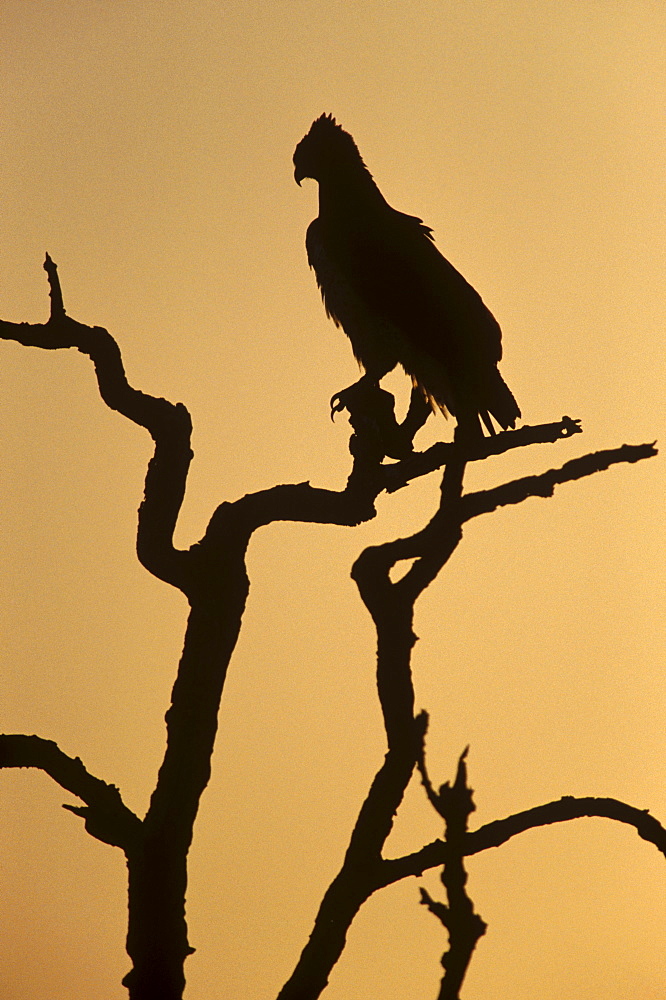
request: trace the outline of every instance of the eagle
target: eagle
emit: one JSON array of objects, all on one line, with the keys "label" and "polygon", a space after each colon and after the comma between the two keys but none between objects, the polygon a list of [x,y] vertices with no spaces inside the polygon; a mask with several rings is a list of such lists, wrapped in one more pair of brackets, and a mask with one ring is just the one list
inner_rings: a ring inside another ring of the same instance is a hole
[{"label": "eagle", "polygon": [[299,186],[305,177],[319,182],[319,215],[308,227],[306,239],[307,260],[315,273],[327,315],[346,332],[364,375],[352,386],[335,395],[331,401],[332,414],[348,406],[355,388],[374,386],[397,365],[401,365],[433,409],[454,415],[460,431],[473,439],[483,435],[482,424],[490,435],[495,433],[492,417],[502,429],[512,428],[522,413],[497,367],[502,355],[500,326],[479,295],[436,247],[432,231],[420,218],[399,212],[387,203],[363,160],[354,139],[329,113],[318,117],[294,150],[294,177]]}]

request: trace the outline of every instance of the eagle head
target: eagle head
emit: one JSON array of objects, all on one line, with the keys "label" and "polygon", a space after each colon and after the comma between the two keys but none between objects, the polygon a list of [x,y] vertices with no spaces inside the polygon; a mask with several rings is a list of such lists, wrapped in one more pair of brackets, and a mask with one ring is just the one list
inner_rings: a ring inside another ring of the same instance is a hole
[{"label": "eagle head", "polygon": [[320,181],[329,175],[337,172],[350,162],[362,162],[358,149],[351,135],[343,130],[331,114],[323,114],[311,124],[309,131],[297,145],[293,156],[295,181],[300,185],[303,179],[310,178]]}]

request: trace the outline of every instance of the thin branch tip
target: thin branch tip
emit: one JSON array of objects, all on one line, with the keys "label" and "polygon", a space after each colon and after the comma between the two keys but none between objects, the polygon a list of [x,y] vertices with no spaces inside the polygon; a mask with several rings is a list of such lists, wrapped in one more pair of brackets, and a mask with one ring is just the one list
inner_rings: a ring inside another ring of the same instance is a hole
[{"label": "thin branch tip", "polygon": [[65,316],[65,312],[60,282],[57,270],[57,265],[46,251],[45,260],[43,266],[46,271],[50,288],[51,306],[51,320],[57,319]]},{"label": "thin branch tip", "polygon": [[561,437],[567,437],[572,436],[575,434],[582,433],[582,423],[580,419],[575,419],[565,415],[561,419],[561,423],[562,427],[561,432]]}]

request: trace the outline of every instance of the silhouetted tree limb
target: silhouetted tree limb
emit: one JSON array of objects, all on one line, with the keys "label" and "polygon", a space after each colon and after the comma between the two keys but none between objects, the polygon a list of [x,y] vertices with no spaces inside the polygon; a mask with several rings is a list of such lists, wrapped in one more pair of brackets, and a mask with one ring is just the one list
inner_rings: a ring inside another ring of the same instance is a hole
[{"label": "silhouetted tree limb", "polygon": [[[412,648],[416,640],[412,627],[415,601],[447,562],[462,537],[462,524],[477,514],[509,502],[518,502],[532,495],[552,495],[555,485],[608,468],[613,462],[638,460],[655,454],[653,445],[631,446],[587,456],[565,464],[562,469],[500,486],[493,490],[463,495],[463,479],[471,448],[456,438],[448,448],[439,508],[429,523],[412,536],[364,549],[351,570],[362,599],[375,623],[377,634],[377,684],[390,753],[402,751],[413,730],[414,696],[410,662]],[[346,862],[326,894],[315,923],[315,929],[290,980],[279,995],[279,1000],[316,1000],[324,986],[331,967],[322,975],[322,963],[336,961],[345,937],[344,919],[351,921],[364,900],[376,889],[398,879],[385,877],[388,870],[397,875],[399,860],[382,860],[378,866],[376,858],[367,855],[361,891],[353,896],[353,905],[338,910],[336,922],[329,917],[330,900],[337,898],[341,883],[345,885]],[[483,923],[472,910],[472,916],[466,911],[461,930],[448,956],[452,972],[443,980],[441,1000],[456,996]],[[457,861],[443,841],[423,849],[430,859],[438,852],[438,859],[427,865],[453,864],[460,882],[463,856],[476,852],[467,850],[471,834],[466,833],[456,842]],[[540,440],[554,440],[579,432],[578,423],[565,418],[558,424],[516,432],[516,445],[530,443],[531,435]],[[402,579],[392,583],[390,572],[401,560],[415,560]],[[513,446],[514,432],[506,432],[493,440],[505,439],[508,448]],[[419,459],[414,455],[389,468],[393,469]],[[464,911],[463,896],[453,894]],[[318,961],[312,960],[316,946]],[[403,876],[417,872],[403,870]]]},{"label": "silhouetted tree limb", "polygon": [[377,888],[377,882],[382,866],[381,852],[391,830],[394,818],[412,774],[421,749],[426,719],[422,715],[413,721],[409,732],[398,745],[390,748],[362,806],[352,834],[342,867],[324,895],[312,932],[293,973],[278,995],[278,1000],[316,1000],[327,985],[329,975],[344,949],[347,931],[361,906]]},{"label": "silhouetted tree limb", "polygon": [[[483,438],[465,445],[464,454],[467,461],[481,461],[492,455],[499,455],[515,448],[537,443],[552,443],[582,432],[580,421],[564,416],[560,421],[532,426],[526,425],[515,430],[503,431],[494,436]],[[415,452],[399,462],[383,466],[385,488],[390,494],[407,485],[409,481],[436,470],[446,464],[461,448],[456,442],[437,442],[423,452]]]},{"label": "silhouetted tree limb", "polygon": [[61,287],[56,264],[47,252],[43,266],[47,273],[50,291],[51,307],[51,320],[57,320],[65,316],[65,311]]},{"label": "silhouetted tree limb", "polygon": [[[149,430],[155,442],[155,453],[147,471],[145,497],[139,513],[137,549],[143,565],[155,575],[185,592],[191,606],[184,647],[167,717],[167,747],[150,805],[136,840],[126,846],[129,875],[129,925],[127,947],[134,966],[124,981],[132,1000],[168,1000],[180,997],[184,986],[183,963],[190,951],[183,907],[187,880],[186,860],[201,795],[208,781],[220,699],[230,658],[237,639],[248,590],[245,555],[251,534],[260,525],[283,519],[355,525],[374,516],[374,500],[383,487],[377,442],[357,435],[353,468],[343,492],[317,490],[306,484],[280,487],[220,505],[213,515],[203,538],[186,552],[174,549],[172,539],[190,465],[190,418],[185,408],[134,390],[127,382],[118,346],[105,329],[83,325],[66,316],[56,266],[49,258],[45,264],[51,286],[52,314],[48,324],[15,324],[0,321],[0,337],[47,349],[75,347],[93,359],[101,397],[108,406]],[[412,758],[404,778],[404,761],[394,754],[379,774],[371,801],[387,800],[383,824],[387,832],[414,763]],[[357,841],[369,828],[367,819],[359,823]]]},{"label": "silhouetted tree limb", "polygon": [[610,797],[578,797],[564,796],[559,800],[529,809],[501,820],[489,823],[468,835],[466,854],[473,855],[492,847],[498,847],[517,834],[536,827],[583,817],[600,817],[614,820],[632,826],[643,840],[653,844],[666,857],[666,830],[657,819],[646,810],[642,810]]},{"label": "silhouetted tree limb", "polygon": [[51,288],[52,316],[47,324],[36,324],[0,322],[0,337],[30,346],[51,350],[75,347],[93,361],[101,397],[107,406],[149,431],[155,443],[155,452],[147,471],[144,500],[140,509],[137,536],[137,553],[144,567],[159,578],[182,590],[186,587],[182,564],[183,555],[173,545],[173,533],[184,495],[186,480],[192,454],[190,445],[191,423],[189,414],[184,406],[151,396],[130,386],[126,377],[120,351],[114,339],[105,329],[81,324],[66,315],[56,266],[48,255],[45,265]]},{"label": "silhouetted tree limb", "polygon": [[[416,638],[412,628],[414,600],[411,591],[389,581],[388,570],[394,556],[386,553],[395,543],[367,548],[355,563],[351,572],[364,602],[375,622],[378,640],[377,655],[377,684],[389,750],[359,814],[342,867],[323,898],[312,933],[292,975],[279,994],[278,1000],[317,1000],[326,985],[331,971],[343,950],[347,931],[359,908],[376,889],[383,866],[382,850],[392,826],[393,819],[422,751],[426,714],[414,718],[414,695],[410,664],[411,650]],[[465,465],[464,459],[458,458],[447,466],[442,488],[442,523],[459,502]],[[452,552],[460,536],[455,529],[448,543]]]},{"label": "silhouetted tree limb", "polygon": [[84,817],[86,830],[97,839],[127,851],[135,845],[141,830],[141,821],[123,802],[118,788],[105,782],[89,773],[79,758],[71,758],[60,749],[55,742],[34,735],[6,734],[0,736],[0,768],[36,768],[45,772],[62,787],[86,803],[84,807],[65,805],[67,809]]},{"label": "silhouetted tree limb", "polygon": [[568,461],[560,469],[553,469],[539,475],[526,477],[502,485],[490,490],[472,493],[465,496],[462,503],[462,520],[466,521],[481,514],[491,512],[502,506],[519,503],[531,496],[548,497],[553,496],[555,486],[567,482],[571,482],[608,469],[614,464],[624,462],[633,463],[658,454],[654,442],[640,445],[624,445],[618,448],[588,454],[579,458]]},{"label": "silhouetted tree limb", "polygon": [[[412,626],[415,600],[452,554],[461,538],[460,520],[457,514],[466,462],[457,457],[447,464],[443,480],[439,510],[426,529],[409,538],[366,548],[354,563],[352,574],[362,599],[373,619],[377,634],[377,679],[379,698],[383,713],[389,747],[395,746],[409,729],[413,715],[414,699],[410,665],[411,651],[416,639]],[[392,582],[389,573],[397,561],[417,556],[417,562],[399,582]],[[427,555],[421,542],[425,531],[430,533]]]},{"label": "silhouetted tree limb", "polygon": [[[484,491],[462,494],[462,485],[467,453],[455,441],[450,447],[442,489],[440,507],[428,524],[411,536],[368,548],[359,557],[352,572],[366,604],[377,624],[376,614],[389,604],[394,605],[396,600],[414,602],[447,562],[462,536],[462,524],[481,514],[491,512],[504,505],[517,504],[532,496],[548,497],[553,495],[555,486],[607,470],[611,465],[623,462],[632,463],[658,454],[654,444],[624,445],[619,448],[589,454],[565,463],[560,469],[552,469],[540,475],[526,477]],[[388,574],[402,560],[416,560],[403,578],[394,584]],[[553,434],[568,423],[568,417],[561,423],[526,429],[533,432],[549,426]],[[506,438],[511,447],[511,439],[521,434],[509,431],[487,440],[491,442]],[[456,484],[454,491],[446,492],[446,482]],[[386,615],[387,629],[391,619]]]},{"label": "silhouetted tree limb", "polygon": [[[456,506],[443,495],[439,509],[427,525],[411,536],[366,549],[358,559],[353,572],[356,581],[365,567],[372,566],[375,574],[375,585],[385,598],[396,588],[414,601],[437,575],[452,553],[462,536],[462,524],[481,514],[491,512],[502,506],[520,503],[530,497],[551,497],[556,486],[609,469],[614,464],[625,462],[632,463],[657,455],[655,444],[629,445],[589,454],[567,462],[559,469],[552,469],[539,475],[525,477],[487,490],[458,495]],[[391,583],[388,573],[398,562],[410,559],[416,560],[404,577],[395,584]],[[457,453],[454,442],[447,467],[449,474]],[[490,441],[519,435],[518,431],[503,433]],[[380,585],[378,573],[383,577]]]},{"label": "silhouetted tree limb", "polygon": [[460,990],[478,940],[486,931],[487,925],[475,911],[472,901],[466,890],[467,876],[463,862],[465,841],[469,816],[475,809],[472,792],[467,782],[466,749],[460,757],[455,781],[451,786],[447,781],[436,793],[428,777],[423,753],[419,758],[419,769],[430,802],[445,822],[446,858],[441,876],[447,895],[447,904],[436,902],[422,886],[421,901],[440,921],[448,932],[449,946],[441,961],[444,971],[438,1000],[459,1000]]},{"label": "silhouetted tree limb", "polygon": [[[280,995],[281,1000],[313,1000],[319,996],[344,946],[347,928],[361,905],[377,888],[451,859],[441,841],[403,859],[384,860],[381,852],[421,750],[424,720],[415,718],[410,659],[415,637],[412,626],[415,601],[444,565],[462,537],[462,523],[477,515],[533,495],[551,495],[555,484],[588,475],[618,461],[634,461],[656,453],[651,445],[623,448],[568,462],[563,468],[473,494],[462,493],[466,462],[535,442],[552,441],[580,432],[578,422],[571,420],[510,432],[471,445],[456,438],[452,445],[436,445],[421,455],[413,453],[413,436],[427,417],[422,401],[413,395],[405,421],[397,423],[389,394],[379,389],[363,396],[363,413],[351,405],[353,468],[343,491],[318,490],[307,483],[276,486],[218,506],[201,540],[185,551],[174,548],[173,534],[182,503],[191,459],[191,420],[186,408],[133,389],[127,381],[119,348],[106,329],[82,325],[66,315],[56,266],[48,256],[45,265],[51,289],[51,317],[47,324],[0,323],[0,337],[44,349],[75,348],[92,358],[103,402],[152,434],[156,449],[148,467],[137,532],[137,553],[146,570],[185,593],[191,607],[181,659],[167,716],[167,747],[146,817],[141,821],[122,805],[118,791],[87,774],[83,766],[38,737],[0,737],[0,766],[40,766],[83,799],[85,807],[67,807],[85,816],[88,832],[125,850],[129,874],[129,922],[127,949],[134,966],[124,981],[132,1000],[180,1000],[184,986],[184,960],[190,952],[185,915],[188,852],[200,799],[209,779],[219,706],[229,662],[237,640],[249,587],[245,561],[248,542],[257,527],[281,520],[355,526],[375,516],[375,500],[383,490],[391,490],[444,465],[440,506],[430,522],[410,537],[367,548],[354,565],[353,576],[377,629],[377,682],[389,749],[358,816],[342,868],[325,896],[310,939],[293,974]],[[469,848],[486,828],[463,836],[459,857],[493,845]],[[402,579],[393,584],[389,573],[400,560],[415,560]],[[511,837],[519,828],[490,826],[496,836]],[[382,463],[387,454],[400,459],[392,466]]]},{"label": "silhouetted tree limb", "polygon": [[[504,844],[515,835],[538,827],[585,817],[608,818],[633,827],[642,839],[653,844],[666,858],[666,828],[646,810],[642,810],[612,798],[580,797],[565,796],[558,800],[528,809],[500,820],[493,821],[465,835],[464,856],[471,856]],[[381,886],[389,885],[406,877],[421,875],[425,871],[445,863],[447,848],[443,840],[436,840],[414,853],[399,858],[383,860]]]}]

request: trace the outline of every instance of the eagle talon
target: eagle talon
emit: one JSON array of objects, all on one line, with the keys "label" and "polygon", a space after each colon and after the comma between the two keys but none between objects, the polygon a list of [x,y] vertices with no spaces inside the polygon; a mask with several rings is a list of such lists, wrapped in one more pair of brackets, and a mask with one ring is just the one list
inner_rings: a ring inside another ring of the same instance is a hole
[{"label": "eagle talon", "polygon": [[365,410],[372,406],[377,394],[383,394],[376,380],[369,380],[365,374],[358,381],[334,394],[330,401],[331,417],[332,421],[335,415],[345,410],[349,412],[352,425],[354,412]]},{"label": "eagle talon", "polygon": [[336,393],[331,397],[330,404],[330,417],[333,422],[336,414],[343,411],[347,406],[342,397],[342,393]]}]

